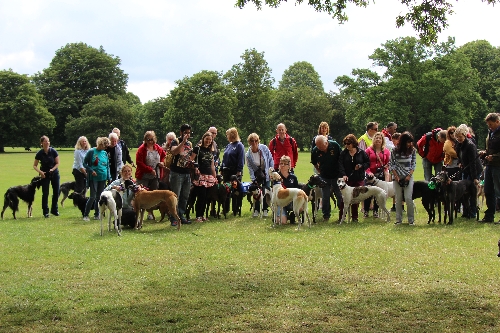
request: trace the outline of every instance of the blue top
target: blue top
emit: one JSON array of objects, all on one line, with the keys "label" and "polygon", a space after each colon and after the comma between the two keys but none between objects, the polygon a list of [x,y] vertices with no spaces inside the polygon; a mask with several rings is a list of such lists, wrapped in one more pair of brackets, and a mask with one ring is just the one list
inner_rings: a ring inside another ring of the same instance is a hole
[{"label": "blue top", "polygon": [[[107,152],[104,150],[98,150],[94,148],[88,151],[84,159],[84,165],[87,171],[88,176],[90,180],[96,181],[100,181],[111,180],[111,176],[110,172],[108,156]],[[94,170],[96,172],[96,176],[91,175]]]},{"label": "blue top", "polygon": [[245,155],[244,148],[243,144],[239,141],[234,142],[229,144],[225,149],[222,162],[223,168],[227,168],[235,170],[239,172],[243,173],[243,167],[245,162],[244,159]]},{"label": "blue top", "polygon": [[74,152],[74,158],[73,169],[76,169],[80,171],[80,169],[84,168],[83,162],[84,162],[85,155],[87,154],[88,150],[78,149],[77,148]]},{"label": "blue top", "polygon": [[[57,152],[54,148],[50,147],[49,148],[47,153],[42,149],[37,152],[35,156],[36,161],[37,160],[41,162],[40,170],[43,172],[50,172],[50,169],[54,167],[56,163],[55,160],[58,156]],[[58,172],[57,168],[54,172]]]},{"label": "blue top", "polygon": [[[259,144],[258,148],[259,154],[263,160],[263,170],[266,176],[266,181],[270,181],[269,174],[269,168],[274,168],[274,162],[273,157],[268,147],[263,144]],[[251,149],[250,147],[247,151],[246,156],[247,165],[249,172],[250,178],[253,182],[255,179],[254,172],[259,168],[254,161]],[[258,162],[259,165],[262,169],[262,162]]]}]

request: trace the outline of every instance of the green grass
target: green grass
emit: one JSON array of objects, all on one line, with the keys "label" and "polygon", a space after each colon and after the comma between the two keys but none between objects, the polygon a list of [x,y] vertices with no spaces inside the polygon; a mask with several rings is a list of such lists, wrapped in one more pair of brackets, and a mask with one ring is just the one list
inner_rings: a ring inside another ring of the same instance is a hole
[{"label": "green grass", "polygon": [[[454,225],[426,224],[426,214],[418,200],[417,226],[387,224],[379,219],[362,219],[357,223],[339,225],[321,222],[311,228],[304,227],[299,231],[289,225],[271,228],[269,219],[251,219],[248,203],[244,202],[242,217],[183,226],[179,233],[168,224],[147,221],[141,231],[125,229],[119,238],[111,231],[100,237],[99,221],[83,222],[79,211],[69,203],[60,210],[61,217],[43,218],[40,205],[41,192],[37,192],[33,219],[26,218],[26,204],[21,203],[18,220],[13,220],[10,209],[5,212],[0,238],[0,332],[338,332],[498,332],[500,301],[498,294],[497,252],[498,226],[458,218]],[[31,169],[35,152],[9,152],[0,155],[0,194],[10,186],[27,183],[36,173]],[[61,181],[71,180],[72,150],[61,151]],[[301,152],[296,172],[300,181],[305,181],[312,172],[308,154]],[[415,178],[423,178],[420,161]]]}]

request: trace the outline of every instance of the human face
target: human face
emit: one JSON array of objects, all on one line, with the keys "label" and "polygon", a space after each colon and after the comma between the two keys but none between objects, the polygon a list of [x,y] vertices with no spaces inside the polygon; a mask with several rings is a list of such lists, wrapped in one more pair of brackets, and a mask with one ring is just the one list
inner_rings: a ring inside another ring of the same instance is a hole
[{"label": "human face", "polygon": [[395,126],[389,127],[387,129],[388,133],[392,135],[393,134],[395,133],[397,129],[397,125],[393,125]]},{"label": "human face", "polygon": [[276,130],[277,133],[280,139],[284,139],[286,134],[286,128],[282,123],[280,126],[279,124]]},{"label": "human face", "polygon": [[463,143],[465,140],[465,136],[463,134],[459,133],[455,133],[455,137],[459,143]]},{"label": "human face", "polygon": [[81,139],[80,142],[80,146],[84,148],[87,148],[88,144],[87,140],[85,139]]},{"label": "human face", "polygon": [[279,165],[279,169],[281,173],[286,172],[288,172],[290,168],[290,163],[286,161],[280,161]]},{"label": "human face", "polygon": [[252,138],[250,139],[249,140],[249,144],[253,152],[257,152],[258,150],[259,143],[259,139],[257,138]]},{"label": "human face", "polygon": [[146,139],[146,142],[148,146],[154,145],[155,141],[154,143],[154,138],[152,136],[148,136]]},{"label": "human face", "polygon": [[495,131],[500,125],[500,121],[487,121],[486,123],[488,127],[491,131]]},{"label": "human face", "polygon": [[50,148],[50,140],[48,138],[44,138],[44,140],[41,144],[41,145],[44,149],[48,149],[49,146]]},{"label": "human face", "polygon": [[210,132],[212,135],[213,139],[215,139],[217,135],[217,130],[210,130]]},{"label": "human face", "polygon": [[122,168],[121,173],[122,179],[130,179],[132,175],[132,171],[131,168],[125,167],[127,168]]},{"label": "human face", "polygon": [[115,147],[117,144],[118,140],[115,138],[110,138],[110,147]]},{"label": "human face", "polygon": [[382,139],[380,135],[377,135],[373,140],[373,146],[378,147],[376,148],[380,148],[382,145]]},{"label": "human face", "polygon": [[211,135],[207,135],[204,137],[203,144],[206,148],[207,147],[211,144],[213,139]]},{"label": "human face", "polygon": [[368,134],[372,137],[374,134],[378,132],[378,126],[374,126],[373,128],[368,130]]},{"label": "human face", "polygon": [[325,126],[321,126],[320,129],[320,133],[321,135],[325,135],[325,137],[328,133],[328,128]]}]

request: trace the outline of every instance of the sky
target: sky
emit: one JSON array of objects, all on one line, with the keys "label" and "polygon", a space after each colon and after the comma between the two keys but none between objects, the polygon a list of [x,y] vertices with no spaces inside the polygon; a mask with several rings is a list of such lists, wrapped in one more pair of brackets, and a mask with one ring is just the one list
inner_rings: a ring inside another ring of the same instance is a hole
[{"label": "sky", "polygon": [[[32,75],[48,67],[57,50],[69,43],[83,42],[96,48],[102,46],[106,52],[121,58],[121,68],[129,75],[128,90],[139,96],[142,103],[167,95],[175,86],[175,81],[205,70],[224,72],[243,60],[239,57],[249,48],[263,53],[277,85],[285,70],[295,62],[306,61],[312,64],[321,77],[326,91],[337,90],[333,82],[338,76],[349,75],[354,68],[373,68],[368,56],[379,46],[389,40],[407,36],[418,36],[409,26],[397,29],[395,23],[396,16],[407,11],[397,0],[382,0],[365,8],[347,7],[348,22],[340,25],[326,13],[319,13],[306,4],[296,5],[290,0],[276,9],[267,7],[258,12],[252,3],[241,9],[234,7],[236,0],[43,0],[0,1],[0,70],[11,69],[18,73]],[[495,46],[500,46],[500,7],[485,4],[479,0],[454,2],[454,14],[448,18],[449,26],[439,37],[442,42],[450,36],[455,37],[457,46],[476,40],[485,39]]]}]

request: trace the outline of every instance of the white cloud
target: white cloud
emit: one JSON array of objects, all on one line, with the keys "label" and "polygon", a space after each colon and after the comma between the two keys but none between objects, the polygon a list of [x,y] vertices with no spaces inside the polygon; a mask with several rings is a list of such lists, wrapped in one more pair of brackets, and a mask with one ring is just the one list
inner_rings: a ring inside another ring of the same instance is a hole
[{"label": "white cloud", "polygon": [[139,81],[141,82],[133,81],[129,81],[127,91],[133,93],[139,97],[142,103],[145,103],[158,97],[163,97],[169,94],[172,89],[177,85],[171,81],[159,79],[161,80]]}]

